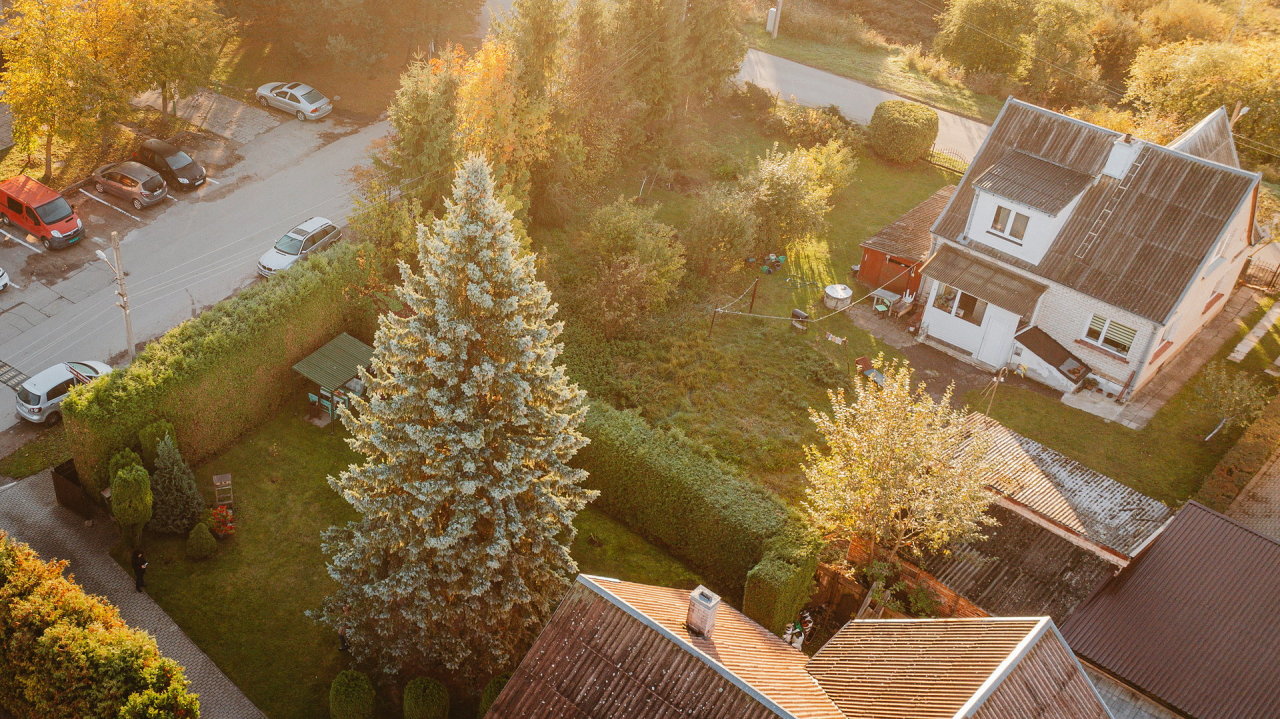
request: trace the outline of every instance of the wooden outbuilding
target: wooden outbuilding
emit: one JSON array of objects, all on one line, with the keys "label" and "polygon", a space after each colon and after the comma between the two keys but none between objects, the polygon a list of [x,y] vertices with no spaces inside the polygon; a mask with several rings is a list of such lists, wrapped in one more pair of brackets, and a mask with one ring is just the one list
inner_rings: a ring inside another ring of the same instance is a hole
[{"label": "wooden outbuilding", "polygon": [[921,265],[929,255],[932,243],[931,227],[943,211],[955,190],[956,186],[946,186],[938,191],[862,244],[863,256],[857,271],[858,281],[872,289],[883,289],[897,295],[916,295],[921,282]]},{"label": "wooden outbuilding", "polygon": [[373,348],[348,334],[342,333],[294,365],[293,369],[317,385],[316,390],[308,393],[309,401],[331,417],[335,416],[337,406],[345,402],[350,395],[359,395],[363,393],[363,385],[358,378],[360,369],[368,365],[373,353]]}]

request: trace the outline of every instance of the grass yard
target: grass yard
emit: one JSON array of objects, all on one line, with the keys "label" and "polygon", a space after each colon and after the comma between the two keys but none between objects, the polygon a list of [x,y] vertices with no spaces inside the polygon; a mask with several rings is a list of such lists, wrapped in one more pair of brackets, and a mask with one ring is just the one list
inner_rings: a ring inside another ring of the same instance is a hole
[{"label": "grass yard", "polygon": [[[324,528],[355,518],[349,507],[324,481],[358,457],[343,442],[344,431],[337,421],[322,430],[304,421],[305,398],[299,397],[267,424],[247,434],[235,447],[196,470],[201,487],[209,489],[212,474],[232,473],[238,526],[235,538],[221,542],[218,555],[202,563],[185,560],[184,539],[149,535],[146,545],[151,568],[147,576],[150,594],[247,695],[273,719],[309,719],[327,715],[328,682],[347,664],[347,657],[337,651],[337,636],[308,619],[303,612],[318,606],[331,587],[318,542]],[[584,572],[670,586],[695,587],[701,580],[683,566],[603,514],[589,510],[579,517],[580,536],[572,549]]]},{"label": "grass yard", "polygon": [[[989,414],[1009,427],[1135,489],[1176,507],[1195,493],[1223,454],[1235,443],[1242,429],[1221,432],[1207,443],[1201,440],[1216,425],[1218,420],[1195,407],[1195,378],[1191,379],[1143,430],[1134,430],[1069,407],[1051,397],[1025,390],[1001,388]],[[1280,355],[1280,329],[1273,328],[1239,366],[1259,373]],[[1258,321],[1274,300],[1268,299],[1238,325],[1237,334],[1225,343],[1215,356],[1224,358],[1251,326]],[[965,400],[978,405],[978,397],[971,395]]]},{"label": "grass yard", "polygon": [[71,458],[71,451],[67,444],[64,428],[61,424],[47,429],[42,428],[34,439],[19,447],[12,453],[0,460],[0,476],[16,479],[22,479],[59,464]]},{"label": "grass yard", "polygon": [[958,82],[941,81],[910,67],[904,57],[903,48],[866,47],[855,44],[825,44],[783,36],[774,39],[760,27],[754,24],[743,28],[749,45],[756,49],[898,94],[953,113],[990,123],[994,120],[1003,104],[1003,98],[977,93]]}]

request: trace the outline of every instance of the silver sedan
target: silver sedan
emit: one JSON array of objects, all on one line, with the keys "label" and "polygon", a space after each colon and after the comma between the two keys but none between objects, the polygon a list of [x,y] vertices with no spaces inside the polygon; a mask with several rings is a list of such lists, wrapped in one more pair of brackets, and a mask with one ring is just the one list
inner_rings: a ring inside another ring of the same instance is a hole
[{"label": "silver sedan", "polygon": [[308,85],[296,82],[292,83],[277,82],[264,84],[256,90],[257,100],[265,107],[273,107],[291,113],[301,121],[321,119],[334,109],[331,100],[322,93]]}]

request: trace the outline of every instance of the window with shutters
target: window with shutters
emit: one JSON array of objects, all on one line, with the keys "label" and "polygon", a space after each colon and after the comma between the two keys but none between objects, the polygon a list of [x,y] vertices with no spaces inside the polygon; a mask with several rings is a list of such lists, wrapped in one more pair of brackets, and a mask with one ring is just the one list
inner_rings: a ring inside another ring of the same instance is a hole
[{"label": "window with shutters", "polygon": [[1098,315],[1093,315],[1085,333],[1085,339],[1088,341],[1123,355],[1127,355],[1131,348],[1135,339],[1136,333],[1135,329]]}]

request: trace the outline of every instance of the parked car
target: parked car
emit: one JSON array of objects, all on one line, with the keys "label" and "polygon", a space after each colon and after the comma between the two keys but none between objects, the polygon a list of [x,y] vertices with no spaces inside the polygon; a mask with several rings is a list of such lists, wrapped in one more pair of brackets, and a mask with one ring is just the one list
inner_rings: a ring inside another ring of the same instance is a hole
[{"label": "parked car", "polygon": [[60,363],[44,370],[25,381],[17,390],[16,412],[19,417],[34,423],[56,423],[60,418],[60,405],[74,384],[85,382],[112,371],[111,367],[105,363],[93,361],[75,361]]},{"label": "parked car", "polygon": [[2,268],[0,268],[0,291],[7,289],[10,285],[10,279],[6,271]]},{"label": "parked car", "polygon": [[18,226],[27,234],[36,237],[46,249],[63,249],[83,238],[83,225],[68,201],[59,193],[24,174],[0,182],[0,224]]},{"label": "parked car", "polygon": [[141,146],[131,155],[130,159],[157,171],[170,187],[185,190],[192,190],[204,184],[207,176],[204,168],[188,154],[173,144],[157,139],[150,139],[143,142]]},{"label": "parked car", "polygon": [[162,201],[167,195],[167,185],[158,172],[133,160],[123,162],[106,164],[93,172],[94,187],[99,194],[106,193],[128,200],[137,211]]},{"label": "parked car", "polygon": [[301,121],[321,119],[332,111],[333,105],[329,98],[311,86],[296,82],[290,83],[276,82],[263,85],[256,90],[258,101],[264,106],[277,108],[293,114]]},{"label": "parked car", "polygon": [[263,255],[258,262],[258,274],[269,277],[280,271],[287,269],[297,262],[321,250],[340,239],[341,231],[335,224],[323,217],[313,217],[292,229],[278,240],[272,249]]}]

